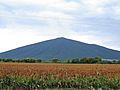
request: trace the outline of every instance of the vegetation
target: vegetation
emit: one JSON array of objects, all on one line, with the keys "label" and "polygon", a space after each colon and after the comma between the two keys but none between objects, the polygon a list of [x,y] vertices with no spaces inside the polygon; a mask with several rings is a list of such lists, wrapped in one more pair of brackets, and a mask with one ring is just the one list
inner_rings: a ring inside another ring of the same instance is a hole
[{"label": "vegetation", "polygon": [[56,58],[55,58],[50,61],[53,63],[60,63],[60,60]]},{"label": "vegetation", "polygon": [[[58,89],[63,90],[73,90],[78,89],[87,90],[85,89],[94,90],[116,90],[120,89],[120,76],[119,78],[120,72],[120,60],[110,60],[112,61],[104,60],[99,57],[90,57],[86,58],[78,58],[65,60],[61,60],[56,58],[51,59],[53,60],[46,61],[39,59],[26,58],[22,59],[16,59],[6,58],[0,59],[0,90],[44,90],[54,90]],[[40,62],[47,62],[47,64],[43,63]],[[11,62],[11,63],[5,63],[6,62]],[[53,64],[48,64],[50,63],[55,63]],[[13,62],[15,62],[17,63],[12,63]]]},{"label": "vegetation", "polygon": [[94,90],[116,90],[120,89],[120,76],[119,78],[120,72],[120,65],[118,64],[95,64],[69,64],[45,63],[6,63],[2,62],[4,63],[0,63],[0,90],[46,90],[44,89],[49,90],[49,89],[53,90],[57,88],[58,89],[65,89],[67,90],[72,89],[70,90],[80,89],[87,90],[85,89]]},{"label": "vegetation", "polygon": [[61,60],[56,58],[54,58],[50,60],[35,59],[29,58],[18,59],[4,58],[0,58],[0,62],[18,62],[22,63],[20,62],[25,63],[39,63],[43,62],[52,63],[66,63],[81,64],[120,64],[120,60],[104,60],[100,57],[87,57],[83,58],[77,58],[65,60]]},{"label": "vegetation", "polygon": [[120,89],[120,78],[114,78],[110,79],[105,77],[77,77],[61,78],[57,78],[52,76],[42,77],[33,77],[29,78],[23,77],[14,77],[12,76],[10,77],[7,76],[0,79],[0,89],[3,90],[37,90],[46,89],[48,88],[54,90],[52,89],[68,88],[68,89],[69,90],[69,88],[78,89],[82,89],[87,90],[85,89],[94,90],[116,90]]},{"label": "vegetation", "polygon": [[103,60],[103,59],[99,57],[95,57],[91,58],[92,57],[88,58],[90,57],[86,58],[87,57],[79,59],[78,58],[70,60],[68,60],[68,63],[72,63],[83,64],[120,64],[120,60]]},{"label": "vegetation", "polygon": [[43,61],[40,59],[35,59],[29,58],[17,59],[5,58],[0,58],[0,62],[18,62],[22,63],[20,62],[29,63],[41,63]]}]

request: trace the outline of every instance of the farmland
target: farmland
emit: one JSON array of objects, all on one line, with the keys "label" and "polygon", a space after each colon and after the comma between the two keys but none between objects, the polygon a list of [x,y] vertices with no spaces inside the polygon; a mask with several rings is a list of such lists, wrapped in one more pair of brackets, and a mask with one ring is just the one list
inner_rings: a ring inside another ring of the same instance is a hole
[{"label": "farmland", "polygon": [[[29,87],[29,89],[28,90],[33,90],[37,88],[75,88],[88,88],[86,89],[95,88],[106,88],[101,86],[107,85],[106,86],[107,88],[120,89],[120,65],[118,64],[62,64],[44,63],[0,63],[0,77],[1,79],[0,84],[1,88],[6,87],[8,88],[9,87],[13,88],[12,85],[16,86],[18,90],[19,86],[24,89],[23,90]],[[4,83],[6,83],[5,86],[2,84]],[[26,84],[24,85],[23,84],[24,82]],[[104,81],[104,85],[102,85],[103,83]],[[29,86],[24,86],[26,85],[28,85]],[[7,82],[5,82],[6,80]],[[21,86],[23,85],[23,87]],[[37,89],[39,90],[41,89]]]},{"label": "farmland", "polygon": [[76,76],[93,76],[100,75],[110,77],[115,77],[120,76],[120,65],[118,64],[112,64],[114,65],[108,64],[51,64],[53,63],[49,64],[41,63],[42,64],[36,63],[0,63],[0,76],[7,76],[5,75],[10,76],[8,75],[17,76],[28,76],[26,77],[33,76],[44,76],[51,75],[60,77],[63,76],[63,77],[66,76],[71,76],[69,77]]}]

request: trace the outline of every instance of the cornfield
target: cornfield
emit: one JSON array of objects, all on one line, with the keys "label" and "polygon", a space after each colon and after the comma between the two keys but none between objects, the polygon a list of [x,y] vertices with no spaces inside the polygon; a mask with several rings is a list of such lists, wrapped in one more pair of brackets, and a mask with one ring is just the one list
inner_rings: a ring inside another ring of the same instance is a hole
[{"label": "cornfield", "polygon": [[50,88],[48,89],[61,88],[65,88],[84,89],[104,89],[102,90],[120,89],[120,65],[118,64],[96,64],[56,64],[48,63],[50,64],[44,63],[40,63],[42,64],[36,63],[0,63],[0,90],[5,90],[3,89],[12,90],[38,90],[45,89]]}]

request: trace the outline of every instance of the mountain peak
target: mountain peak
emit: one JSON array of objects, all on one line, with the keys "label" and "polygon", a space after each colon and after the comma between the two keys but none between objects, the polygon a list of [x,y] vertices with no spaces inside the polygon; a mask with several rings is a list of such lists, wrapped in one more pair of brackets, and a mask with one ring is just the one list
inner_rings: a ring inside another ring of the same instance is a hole
[{"label": "mountain peak", "polygon": [[105,59],[120,59],[120,52],[118,51],[112,50],[107,48],[101,47],[103,46],[89,44],[82,42],[69,39],[68,39],[64,37],[58,37],[58,38],[45,41],[33,44],[18,48],[11,50],[6,52],[0,53],[0,58],[32,58],[49,59],[55,58],[62,59],[77,58],[90,57],[94,57],[99,56]]},{"label": "mountain peak", "polygon": [[59,37],[54,39],[52,39],[59,42],[60,41],[61,42],[70,41],[72,40],[64,37]]},{"label": "mountain peak", "polygon": [[65,39],[66,40],[68,38],[63,37],[59,37],[55,39]]}]

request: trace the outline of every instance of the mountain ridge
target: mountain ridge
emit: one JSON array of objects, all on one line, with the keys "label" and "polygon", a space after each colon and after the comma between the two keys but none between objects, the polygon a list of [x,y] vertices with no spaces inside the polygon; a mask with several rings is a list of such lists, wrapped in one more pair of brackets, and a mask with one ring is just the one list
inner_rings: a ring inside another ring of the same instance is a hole
[{"label": "mountain ridge", "polygon": [[14,49],[1,53],[0,54],[0,58],[36,58],[47,59],[58,58],[60,59],[75,58],[92,57],[99,56],[106,59],[120,59],[120,51],[115,50],[111,49],[98,45],[94,44],[90,44],[82,42],[69,39],[63,37],[59,37],[59,38],[48,40],[32,44],[21,47]]}]

